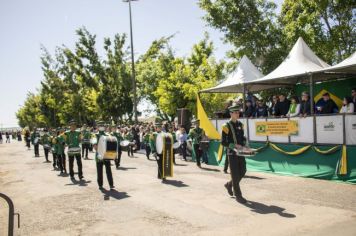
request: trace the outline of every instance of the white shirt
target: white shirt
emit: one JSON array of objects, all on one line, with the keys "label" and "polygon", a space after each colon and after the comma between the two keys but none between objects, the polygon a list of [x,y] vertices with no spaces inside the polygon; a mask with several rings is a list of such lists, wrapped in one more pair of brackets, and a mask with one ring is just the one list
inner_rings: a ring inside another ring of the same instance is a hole
[{"label": "white shirt", "polygon": [[353,113],[354,111],[354,104],[352,103],[347,104],[349,105],[343,105],[341,109],[340,108],[340,113]]}]

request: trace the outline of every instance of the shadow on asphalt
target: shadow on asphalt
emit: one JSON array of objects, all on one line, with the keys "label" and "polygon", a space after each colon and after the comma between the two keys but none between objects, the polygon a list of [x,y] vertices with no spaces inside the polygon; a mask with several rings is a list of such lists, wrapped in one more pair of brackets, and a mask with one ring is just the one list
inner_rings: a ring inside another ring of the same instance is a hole
[{"label": "shadow on asphalt", "polygon": [[266,178],[254,176],[245,175],[244,178],[254,179],[259,180],[266,179]]},{"label": "shadow on asphalt", "polygon": [[119,170],[125,171],[133,169],[138,169],[135,167],[121,167],[121,166],[116,169]]},{"label": "shadow on asphalt", "polygon": [[115,198],[113,199],[119,200],[124,199],[130,197],[126,192],[120,192],[114,189],[108,190],[107,190],[103,188],[103,189],[99,190],[104,194],[104,200],[110,200],[110,198]]},{"label": "shadow on asphalt", "polygon": [[209,168],[205,167],[200,167],[200,169],[208,171],[216,172],[220,172],[220,170],[216,169]]},{"label": "shadow on asphalt", "polygon": [[90,179],[89,181],[85,180],[79,180],[79,181],[75,179],[70,178],[70,179],[72,183],[66,184],[66,186],[76,185],[81,186],[88,186],[88,183],[91,183]]},{"label": "shadow on asphalt", "polygon": [[269,206],[262,203],[260,203],[252,201],[247,201],[246,205],[245,203],[244,205],[247,207],[251,208],[251,211],[254,212],[261,214],[272,214],[274,213],[286,218],[295,218],[296,216],[296,215],[285,212],[285,208],[282,208],[277,206],[271,205]]},{"label": "shadow on asphalt", "polygon": [[190,186],[181,181],[175,180],[174,180],[167,179],[161,183],[165,184],[170,185],[177,187],[188,187]]},{"label": "shadow on asphalt", "polygon": [[174,164],[174,166],[189,166],[186,164]]}]

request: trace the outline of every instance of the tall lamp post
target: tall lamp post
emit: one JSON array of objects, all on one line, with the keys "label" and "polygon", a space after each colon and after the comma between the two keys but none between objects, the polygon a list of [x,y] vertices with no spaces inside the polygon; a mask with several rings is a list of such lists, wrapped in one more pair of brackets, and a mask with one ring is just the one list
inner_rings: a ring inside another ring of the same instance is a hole
[{"label": "tall lamp post", "polygon": [[137,110],[137,99],[136,88],[135,69],[134,53],[133,42],[132,22],[131,6],[131,2],[134,1],[139,1],[137,0],[123,0],[123,2],[128,2],[129,4],[129,9],[130,25],[130,29],[131,47],[131,52],[132,70],[132,74],[133,92],[133,99],[134,113],[134,117],[136,123],[138,121]]}]

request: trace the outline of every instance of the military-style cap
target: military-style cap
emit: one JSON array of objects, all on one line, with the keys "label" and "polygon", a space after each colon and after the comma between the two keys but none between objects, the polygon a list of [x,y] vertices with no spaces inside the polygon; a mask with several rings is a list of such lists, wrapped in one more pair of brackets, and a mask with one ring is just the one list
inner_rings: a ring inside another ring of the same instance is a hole
[{"label": "military-style cap", "polygon": [[231,112],[240,111],[241,109],[241,105],[237,104],[233,104],[232,106],[228,107],[230,113]]},{"label": "military-style cap", "polygon": [[69,121],[69,125],[76,125],[76,121],[73,119]]},{"label": "military-style cap", "polygon": [[198,119],[194,119],[194,121],[193,119],[191,123],[194,124],[199,123],[201,121]]}]

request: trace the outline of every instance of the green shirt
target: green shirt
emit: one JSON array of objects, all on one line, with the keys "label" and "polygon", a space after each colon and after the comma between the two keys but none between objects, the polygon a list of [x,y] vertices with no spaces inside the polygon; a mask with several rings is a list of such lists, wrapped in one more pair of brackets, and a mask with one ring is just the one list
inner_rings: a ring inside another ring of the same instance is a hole
[{"label": "green shirt", "polygon": [[51,143],[51,138],[49,134],[43,134],[43,136],[41,138],[41,144],[44,145],[50,145]]},{"label": "green shirt", "polygon": [[204,130],[200,128],[193,128],[189,131],[188,138],[192,138],[192,142],[193,146],[195,144],[199,144],[205,134]]},{"label": "green shirt", "polygon": [[85,130],[83,131],[82,132],[82,138],[83,138],[82,142],[86,144],[89,144],[90,142],[91,136],[92,136],[90,131]]},{"label": "green shirt", "polygon": [[40,133],[36,131],[37,132],[33,132],[31,135],[31,142],[34,146],[34,142],[35,138],[38,138],[38,142],[37,145],[39,143],[40,139]]},{"label": "green shirt", "polygon": [[65,143],[65,139],[64,139],[63,135],[60,135],[56,137],[57,153],[57,154],[61,155],[64,154]]},{"label": "green shirt", "polygon": [[120,132],[112,132],[111,135],[116,137],[118,142],[118,144],[124,139]]},{"label": "green shirt", "polygon": [[64,136],[65,143],[67,144],[69,148],[77,147],[81,147],[79,145],[81,141],[81,133],[77,131],[68,131],[66,132],[65,132],[63,136]]}]

